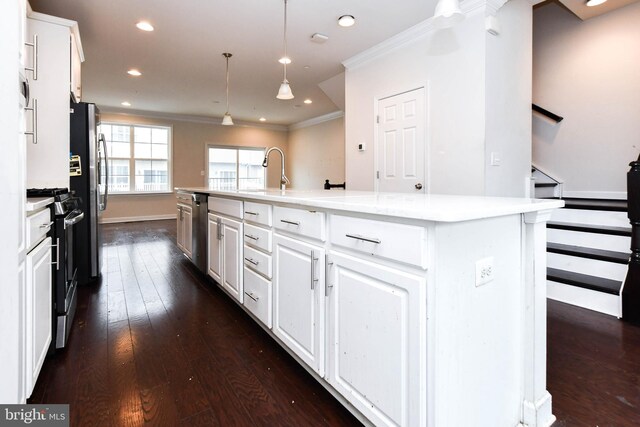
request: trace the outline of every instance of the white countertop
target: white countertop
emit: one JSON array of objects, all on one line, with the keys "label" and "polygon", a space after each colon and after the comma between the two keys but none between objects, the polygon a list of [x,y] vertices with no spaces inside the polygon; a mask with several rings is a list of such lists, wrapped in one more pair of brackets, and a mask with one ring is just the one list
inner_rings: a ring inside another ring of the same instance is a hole
[{"label": "white countertop", "polygon": [[49,205],[54,202],[54,197],[33,197],[31,198],[27,198],[26,207],[26,212],[29,213],[36,211]]},{"label": "white countertop", "polygon": [[203,187],[189,187],[185,188],[176,188],[176,191],[195,192],[246,200],[294,204],[306,207],[373,214],[430,221],[453,222],[493,217],[564,207],[564,201],[553,199],[536,199],[426,194],[380,193],[367,191],[335,190],[289,190],[269,189],[257,191],[245,190],[225,191],[213,190]]}]

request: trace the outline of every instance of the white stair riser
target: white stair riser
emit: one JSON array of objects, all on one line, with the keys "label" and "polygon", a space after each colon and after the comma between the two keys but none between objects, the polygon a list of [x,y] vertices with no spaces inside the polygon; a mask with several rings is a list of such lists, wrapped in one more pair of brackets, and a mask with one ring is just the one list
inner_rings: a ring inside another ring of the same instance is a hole
[{"label": "white stair riser", "polygon": [[621,317],[621,304],[619,296],[595,291],[555,282],[551,281],[547,281],[547,298],[585,308],[617,317]]},{"label": "white stair riser", "polygon": [[556,197],[555,191],[555,187],[535,187],[534,191],[535,195],[535,198],[549,198]]},{"label": "white stair riser", "polygon": [[607,226],[626,227],[630,226],[626,212],[610,211],[582,210],[561,208],[563,209],[557,209],[552,212],[551,221],[558,222],[566,222],[579,224],[600,225]]},{"label": "white stair riser", "polygon": [[567,230],[553,229],[547,228],[547,240],[548,242],[607,250],[629,253],[630,251],[631,238],[627,236],[618,236],[594,233],[573,231]]},{"label": "white stair riser", "polygon": [[553,253],[547,253],[547,267],[552,268],[609,279],[622,281],[626,276],[628,266],[625,264],[620,264],[585,258]]}]

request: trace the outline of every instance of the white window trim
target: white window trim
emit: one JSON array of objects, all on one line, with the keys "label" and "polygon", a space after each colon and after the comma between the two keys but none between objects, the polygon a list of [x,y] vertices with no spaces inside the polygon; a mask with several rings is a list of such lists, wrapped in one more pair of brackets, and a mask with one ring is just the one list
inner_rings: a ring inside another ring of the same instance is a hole
[{"label": "white window trim", "polygon": [[134,158],[135,151],[133,127],[159,128],[168,130],[167,159],[167,189],[158,191],[138,191],[116,192],[109,191],[109,197],[114,196],[147,195],[152,195],[173,194],[173,159],[173,126],[169,125],[153,124],[135,123],[112,121],[105,121],[100,123],[106,125],[126,126],[130,127],[130,155],[129,159],[115,158],[109,156],[109,160],[129,160],[129,174],[130,188],[135,185],[135,160],[160,160],[162,159]]},{"label": "white window trim", "polygon": [[[261,151],[265,153],[267,148],[258,146],[237,146],[233,145],[211,144],[205,144],[205,174],[204,187],[209,189],[209,154],[210,148],[219,149],[251,150],[257,151]],[[236,188],[238,187],[239,173],[239,153],[236,156]],[[266,168],[264,168],[264,183],[265,189],[267,186],[267,179]]]}]

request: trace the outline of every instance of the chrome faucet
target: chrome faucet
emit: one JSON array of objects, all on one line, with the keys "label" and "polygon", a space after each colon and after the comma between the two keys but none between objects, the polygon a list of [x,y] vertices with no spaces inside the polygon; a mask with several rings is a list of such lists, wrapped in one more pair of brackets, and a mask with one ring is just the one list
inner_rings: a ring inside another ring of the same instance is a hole
[{"label": "chrome faucet", "polygon": [[281,190],[285,190],[286,184],[290,184],[289,180],[285,174],[285,154],[280,148],[276,147],[271,147],[266,151],[264,159],[262,165],[264,168],[268,167],[268,162],[269,154],[274,150],[280,153],[281,159],[281,177],[280,182],[281,186]]}]

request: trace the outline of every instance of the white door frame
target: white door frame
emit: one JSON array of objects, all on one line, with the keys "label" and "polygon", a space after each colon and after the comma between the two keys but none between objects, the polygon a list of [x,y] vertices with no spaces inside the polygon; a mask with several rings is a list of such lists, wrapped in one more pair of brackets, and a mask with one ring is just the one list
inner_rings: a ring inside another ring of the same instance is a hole
[{"label": "white door frame", "polygon": [[408,86],[402,89],[395,90],[391,93],[376,96],[373,100],[374,104],[373,129],[374,127],[374,168],[372,177],[374,184],[374,191],[379,191],[379,179],[376,177],[379,170],[380,155],[379,154],[380,144],[378,132],[379,124],[376,119],[380,114],[378,106],[381,100],[416,90],[420,89],[424,89],[424,123],[425,127],[424,132],[424,175],[423,179],[425,191],[425,195],[431,192],[431,173],[429,150],[431,140],[430,123],[430,83],[427,81],[420,84]]}]

